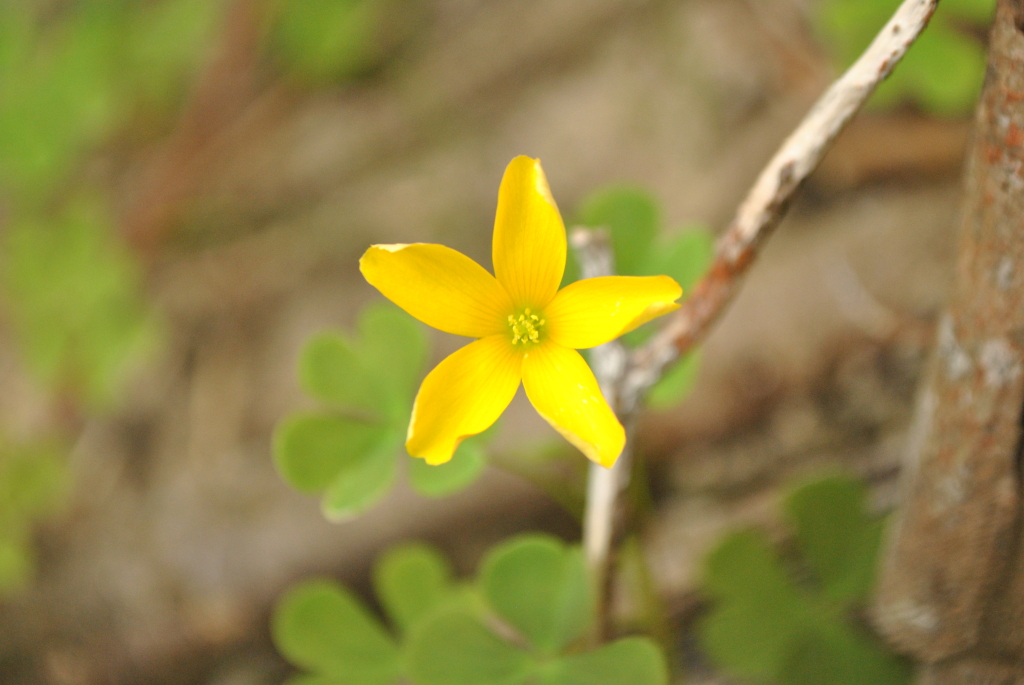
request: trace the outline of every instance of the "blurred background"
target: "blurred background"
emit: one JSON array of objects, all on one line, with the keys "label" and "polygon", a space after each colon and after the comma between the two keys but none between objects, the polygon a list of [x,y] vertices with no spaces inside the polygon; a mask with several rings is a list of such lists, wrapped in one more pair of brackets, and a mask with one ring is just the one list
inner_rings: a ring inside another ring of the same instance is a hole
[{"label": "blurred background", "polygon": [[[592,193],[613,183],[638,187],[657,202],[657,227],[668,239],[682,229],[721,232],[761,167],[830,81],[856,56],[898,3],[883,0],[0,0],[0,683],[74,685],[154,683],[277,684],[291,671],[272,646],[268,622],[273,603],[288,584],[313,574],[335,576],[367,596],[373,557],[398,540],[429,539],[469,575],[487,546],[519,530],[544,530],[576,541],[580,525],[571,514],[584,468],[520,395],[486,448],[490,464],[475,482],[447,499],[428,498],[408,485],[403,454],[397,484],[356,519],[328,523],[316,497],[294,491],[276,473],[271,449],[274,426],[291,413],[316,407],[296,377],[300,349],[318,330],[352,328],[362,307],[380,298],[358,273],[357,258],[371,242],[442,242],[490,267],[490,236],[500,174],[515,155],[540,157],[563,215],[571,226]],[[982,73],[991,0],[945,0],[925,36],[823,161],[754,268],[742,293],[706,342],[690,395],[646,413],[637,439],[651,478],[652,515],[641,534],[651,579],[679,636],[676,646],[693,682],[729,682],[697,648],[692,632],[707,604],[698,587],[702,559],[725,532],[753,523],[782,538],[778,493],[806,474],[841,470],[867,482],[873,512],[895,507],[903,434],[951,275],[961,165]],[[462,344],[456,337],[431,331],[431,365]]]}]

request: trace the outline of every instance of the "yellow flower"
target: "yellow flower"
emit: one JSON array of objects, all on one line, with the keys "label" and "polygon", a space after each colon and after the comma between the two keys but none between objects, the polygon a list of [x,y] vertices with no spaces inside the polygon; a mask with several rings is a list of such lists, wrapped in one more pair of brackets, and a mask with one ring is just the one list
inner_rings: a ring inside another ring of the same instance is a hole
[{"label": "yellow flower", "polygon": [[580,280],[559,290],[566,259],[566,231],[539,161],[521,155],[510,162],[500,185],[492,248],[494,276],[463,254],[442,245],[417,243],[371,246],[360,259],[360,269],[367,281],[412,316],[439,330],[478,339],[450,355],[425,377],[415,400],[406,441],[408,453],[433,465],[449,461],[462,439],[480,433],[493,424],[508,405],[522,380],[528,398],[541,416],[590,459],[609,468],[624,448],[625,432],[606,401],[591,370],[577,350],[603,344],[675,308],[683,289],[668,276],[640,277],[612,276]]}]

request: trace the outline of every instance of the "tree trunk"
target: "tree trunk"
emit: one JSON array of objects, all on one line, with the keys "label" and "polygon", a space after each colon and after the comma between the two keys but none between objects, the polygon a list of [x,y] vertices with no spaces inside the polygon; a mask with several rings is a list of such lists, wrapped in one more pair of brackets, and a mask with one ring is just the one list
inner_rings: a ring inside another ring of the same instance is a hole
[{"label": "tree trunk", "polygon": [[920,683],[1024,683],[1024,555],[1019,454],[1024,393],[1024,133],[1024,35],[1019,28],[1024,18],[1024,0],[1000,0],[992,32],[987,77],[976,117],[975,137],[969,154],[955,287],[939,329],[937,352],[919,398],[916,421],[908,451],[903,503],[882,567],[875,614],[880,629],[898,647],[924,663]]}]

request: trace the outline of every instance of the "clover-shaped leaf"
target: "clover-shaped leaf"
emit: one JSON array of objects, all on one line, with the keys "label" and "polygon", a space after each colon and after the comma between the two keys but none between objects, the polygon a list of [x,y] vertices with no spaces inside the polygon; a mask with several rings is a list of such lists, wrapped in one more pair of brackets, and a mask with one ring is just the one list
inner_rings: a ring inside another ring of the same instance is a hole
[{"label": "clover-shaped leaf", "polygon": [[784,507],[807,561],[826,595],[832,600],[845,604],[865,599],[873,584],[876,558],[885,520],[867,517],[864,512],[866,494],[862,484],[846,477],[837,476],[821,480],[796,490],[785,500]]},{"label": "clover-shaped leaf", "polygon": [[543,671],[542,681],[548,685],[618,685],[628,683],[632,685],[666,685],[670,677],[663,655],[654,642],[646,638],[628,637],[603,646],[590,652],[563,657],[554,661]]},{"label": "clover-shaped leaf", "polygon": [[386,430],[377,424],[327,414],[297,414],[288,418],[278,427],[274,437],[274,449],[275,461],[280,473],[296,489],[306,492],[320,492],[332,484],[339,476],[358,469],[367,461],[373,457],[375,448],[382,443],[387,434]]},{"label": "clover-shaped leaf", "polygon": [[544,653],[556,653],[587,631],[593,620],[593,598],[581,550],[576,547],[568,547],[554,537],[538,535],[523,535],[501,544],[487,556],[480,573],[481,588],[489,603],[500,616],[523,634],[533,647]]},{"label": "clover-shaped leaf", "polygon": [[373,377],[373,369],[366,364],[358,348],[343,335],[331,332],[323,332],[314,336],[306,344],[299,360],[299,377],[302,388],[313,397],[352,413],[361,413],[370,418],[378,418],[378,414],[387,406],[387,389],[380,380]]},{"label": "clover-shaped leaf", "polygon": [[339,473],[325,491],[321,503],[321,509],[326,519],[337,522],[349,519],[371,506],[389,490],[395,478],[397,465],[395,457],[398,441],[391,443],[385,442],[363,454],[362,458],[352,468]]},{"label": "clover-shaped leaf", "polygon": [[278,426],[274,436],[274,460],[280,474],[297,490],[313,493],[324,492],[321,508],[329,520],[343,520],[356,514],[374,503],[391,486],[395,471],[395,452],[398,446],[398,436],[381,425],[333,415],[321,414],[297,414],[287,419]]},{"label": "clover-shaped leaf", "polygon": [[416,491],[428,497],[443,497],[463,489],[477,479],[487,464],[487,456],[484,447],[489,438],[482,434],[467,439],[459,446],[450,461],[439,465],[428,465],[424,459],[412,459],[409,464],[409,475],[411,484]]},{"label": "clover-shaped leaf", "polygon": [[833,477],[798,488],[784,504],[790,521],[795,525],[801,556],[814,573],[814,585],[798,584],[763,532],[753,529],[730,534],[706,559],[705,590],[715,603],[699,629],[704,650],[724,671],[738,677],[790,685],[882,683],[899,685],[910,681],[906,664],[885,649],[880,641],[865,633],[847,614],[855,603],[865,601],[870,588],[882,523],[863,513],[864,488],[850,479]]},{"label": "clover-shaped leaf", "polygon": [[443,603],[451,599],[456,591],[450,566],[444,556],[432,547],[421,544],[409,544],[390,550],[377,562],[374,572],[374,586],[377,596],[394,623],[403,632],[409,630]]},{"label": "clover-shaped leaf", "polygon": [[593,193],[583,200],[578,210],[577,222],[588,227],[602,228],[608,231],[614,252],[616,272],[622,275],[640,275],[648,260],[651,247],[660,227],[660,208],[655,198],[644,189],[632,186],[610,186]]},{"label": "clover-shaped leaf", "polygon": [[780,673],[779,682],[789,685],[859,685],[869,683],[873,685],[904,685],[910,681],[911,672],[908,664],[893,654],[885,652],[878,640],[873,641],[866,635],[845,626],[824,625],[816,632],[806,632],[800,635],[790,650],[789,656]]},{"label": "clover-shaped leaf", "polygon": [[706,592],[716,600],[715,610],[706,617],[701,627],[702,644],[709,655],[731,673],[743,677],[772,679],[779,673],[787,656],[786,649],[799,627],[800,619],[797,614],[802,605],[798,591],[792,584],[774,554],[766,538],[760,531],[749,530],[732,534],[711,553],[706,562]]},{"label": "clover-shaped leaf", "polygon": [[[713,240],[710,232],[699,226],[688,226],[665,240],[656,242],[640,275],[653,275],[664,274],[670,276],[684,288],[684,301],[692,292],[693,287],[707,271],[713,257]],[[673,363],[662,377],[651,389],[647,398],[648,406],[657,409],[667,409],[677,404],[688,396],[696,380],[700,364],[700,349],[694,349]],[[636,346],[645,341],[656,328],[652,323],[626,335],[623,339],[627,345]]]},{"label": "clover-shaped leaf", "polygon": [[646,638],[626,638],[584,653],[565,649],[592,624],[590,587],[579,549],[546,535],[524,535],[501,544],[486,557],[475,583],[456,583],[447,560],[433,547],[417,543],[404,544],[381,556],[374,568],[373,587],[395,630],[393,636],[349,592],[328,581],[307,582],[289,591],[279,603],[273,619],[273,635],[279,650],[290,662],[308,672],[289,681],[289,685],[334,685],[342,683],[385,685],[401,678],[418,685],[666,685],[667,668],[659,647]]},{"label": "clover-shaped leaf", "polygon": [[[648,192],[639,187],[613,185],[594,192],[581,202],[576,221],[583,225],[608,231],[612,242],[616,273],[637,276],[668,275],[682,286],[685,300],[698,280],[706,273],[713,256],[713,241],[711,233],[704,227],[697,225],[687,226],[670,236],[659,239],[660,209],[656,199]],[[695,350],[673,364],[662,378],[651,390],[647,399],[649,406],[658,409],[667,409],[684,399],[693,387],[700,364],[699,352]],[[638,346],[647,340],[657,328],[658,322],[653,322],[622,336],[621,341],[629,347]],[[564,285],[580,277],[571,251],[563,280]]]},{"label": "clover-shaped leaf", "polygon": [[[377,619],[346,590],[329,581],[311,581],[291,589],[279,603],[272,620],[272,633],[278,649],[290,662],[316,674],[311,682],[344,682],[353,685],[388,685],[397,681],[402,671],[398,646]],[[308,677],[298,682],[309,682]]]},{"label": "clover-shaped leaf", "polygon": [[[429,350],[427,339],[420,325],[399,309],[387,303],[376,303],[365,308],[358,319],[358,337],[341,332],[323,332],[310,338],[299,357],[299,378],[302,389],[325,405],[324,411],[296,413],[279,423],[274,436],[274,459],[280,475],[295,488],[308,493],[323,493],[322,509],[327,519],[344,520],[370,507],[393,485],[417,383],[423,372]],[[471,484],[486,466],[485,444],[494,433],[488,432],[465,440],[449,463],[434,467],[410,458],[410,483],[419,493],[433,498],[448,495]]]},{"label": "clover-shaped leaf", "polygon": [[465,610],[453,610],[438,614],[420,624],[411,636],[407,655],[410,674],[417,685],[517,685],[526,681],[535,669],[535,663],[527,651],[508,643],[483,624],[479,617]]}]

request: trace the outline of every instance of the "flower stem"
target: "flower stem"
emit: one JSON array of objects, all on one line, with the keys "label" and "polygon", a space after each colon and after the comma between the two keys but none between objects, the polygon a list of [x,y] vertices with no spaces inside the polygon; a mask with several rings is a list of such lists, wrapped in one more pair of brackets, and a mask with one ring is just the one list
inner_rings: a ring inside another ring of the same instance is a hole
[{"label": "flower stem", "polygon": [[[611,469],[594,463],[589,466],[583,526],[583,545],[586,559],[596,591],[596,610],[597,618],[594,639],[599,641],[608,635],[612,571],[616,542],[622,539],[622,499],[630,478],[632,447],[632,431],[627,426],[627,439],[623,452]],[[589,278],[614,274],[614,259],[607,233],[598,229],[575,228],[571,233],[570,242],[576,252],[583,278]],[[603,394],[611,406],[617,409],[617,389],[625,371],[628,353],[621,343],[614,341],[590,350],[590,362]]]}]

